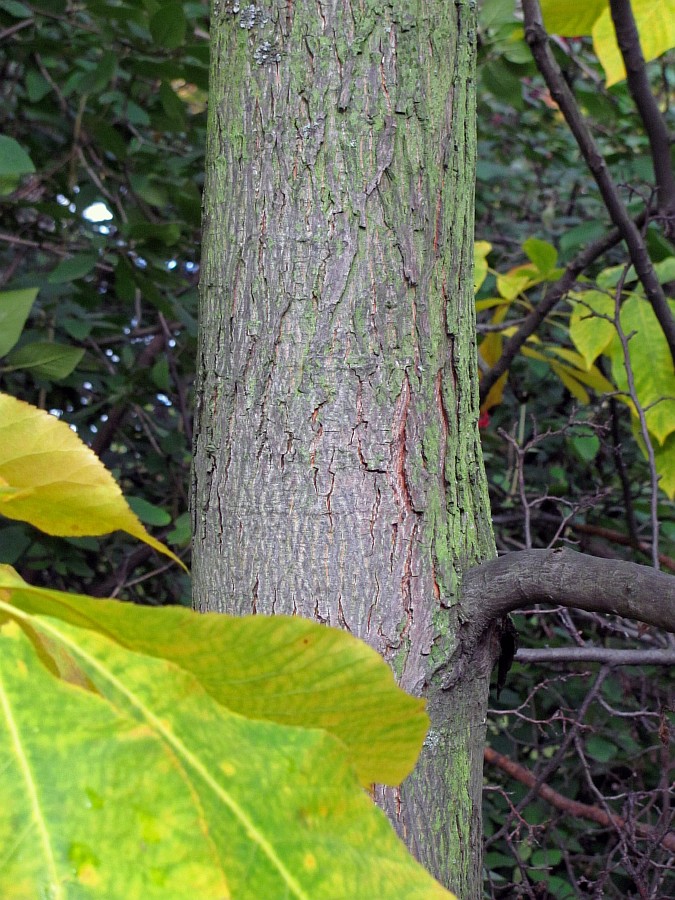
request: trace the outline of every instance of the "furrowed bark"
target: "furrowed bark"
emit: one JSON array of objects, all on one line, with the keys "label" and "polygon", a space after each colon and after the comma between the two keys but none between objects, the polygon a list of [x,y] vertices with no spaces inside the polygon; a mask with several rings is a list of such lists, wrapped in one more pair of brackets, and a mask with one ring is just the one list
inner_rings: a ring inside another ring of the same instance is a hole
[{"label": "furrowed bark", "polygon": [[481,896],[481,773],[491,646],[471,678],[457,685],[451,696],[441,688],[437,670],[457,645],[460,579],[467,568],[495,553],[479,439],[473,287],[474,75],[475,10],[469,0],[353,4],[345,0],[236,8],[217,0],[212,11],[212,61],[193,483],[194,606],[237,613],[294,613],[347,629],[379,650],[406,689],[428,697],[433,726],[417,770],[400,791],[380,796],[402,837],[439,879],[464,899]]}]

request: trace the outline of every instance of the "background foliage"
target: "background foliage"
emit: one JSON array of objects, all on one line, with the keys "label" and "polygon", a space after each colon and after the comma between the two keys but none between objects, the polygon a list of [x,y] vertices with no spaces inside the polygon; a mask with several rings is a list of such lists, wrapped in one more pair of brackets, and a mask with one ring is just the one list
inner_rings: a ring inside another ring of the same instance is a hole
[{"label": "background foliage", "polygon": [[[207,4],[142,0],[0,0],[0,389],[54,412],[74,427],[113,471],[141,520],[187,562],[189,531],[187,504],[191,434],[191,380],[196,350],[199,234],[208,56]],[[668,853],[655,840],[668,827],[673,681],[662,667],[608,667],[591,662],[548,665],[517,663],[493,708],[489,729],[490,746],[563,797],[623,817],[624,825],[593,823],[564,806],[558,809],[489,758],[486,771],[487,895],[497,897],[663,897],[674,891]],[[536,335],[540,344],[517,356],[482,422],[497,541],[501,551],[571,542],[586,552],[650,561],[654,554],[653,474],[639,445],[629,408],[606,389],[614,376],[610,358],[600,356],[589,384],[570,335],[571,306],[561,302]],[[476,206],[476,239],[485,243],[486,276],[477,296],[480,354],[490,364],[503,332],[546,296],[557,269],[609,228],[608,217],[570,134],[535,67],[513,1],[483,0],[479,28],[479,161]],[[0,562],[11,563],[32,585],[128,598],[140,603],[189,604],[189,580],[151,551],[120,536],[56,540],[14,521],[0,520]],[[642,208],[653,178],[649,146],[624,81],[607,88],[589,36],[555,39],[556,55],[634,215]],[[585,614],[525,609],[515,620],[524,647],[596,645],[614,649],[671,647],[663,634]],[[661,566],[675,568],[675,508],[662,489],[657,496]],[[653,90],[672,123],[673,73],[662,56],[649,67]],[[675,249],[654,221],[645,230],[652,260],[667,265]],[[601,272],[625,265],[625,252],[618,244],[585,273],[594,288]],[[508,284],[534,256],[546,277]],[[639,833],[637,822],[653,827],[650,837]]]}]

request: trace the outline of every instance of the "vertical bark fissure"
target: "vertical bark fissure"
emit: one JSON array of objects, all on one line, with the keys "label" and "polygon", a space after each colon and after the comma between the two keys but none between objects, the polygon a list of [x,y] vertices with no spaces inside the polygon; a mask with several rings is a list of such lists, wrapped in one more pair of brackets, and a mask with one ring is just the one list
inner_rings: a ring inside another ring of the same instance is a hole
[{"label": "vertical bark fissure", "polygon": [[385,6],[372,0],[242,7],[216,0],[214,4],[209,138],[207,171],[193,499],[195,604],[199,608],[241,613],[291,612],[346,628],[369,642],[387,659],[405,689],[428,694],[434,725],[417,774],[402,790],[399,816],[393,794],[382,800],[424,862],[464,898],[476,895],[478,876],[470,860],[479,814],[482,723],[487,675],[479,670],[474,683],[443,692],[433,673],[458,644],[460,573],[493,551],[478,431],[472,280],[473,236],[473,15],[471,0],[393,0]]}]

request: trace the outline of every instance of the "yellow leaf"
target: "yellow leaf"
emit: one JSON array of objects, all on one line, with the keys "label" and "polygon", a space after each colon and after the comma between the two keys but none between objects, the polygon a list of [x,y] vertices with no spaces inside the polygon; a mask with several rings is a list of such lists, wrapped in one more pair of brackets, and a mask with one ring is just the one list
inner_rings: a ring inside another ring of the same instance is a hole
[{"label": "yellow leaf", "polygon": [[474,293],[477,293],[486,278],[488,271],[487,257],[492,249],[492,245],[486,241],[479,241],[474,243]]},{"label": "yellow leaf", "polygon": [[552,369],[572,395],[576,399],[583,405],[587,405],[590,399],[588,393],[578,381],[573,376],[569,369],[561,364],[551,361],[551,367]]},{"label": "yellow leaf", "polygon": [[570,320],[570,338],[584,358],[586,367],[590,368],[600,354],[606,350],[615,334],[615,329],[612,321],[614,314],[615,301],[606,292],[592,290],[573,294],[576,302],[572,302],[572,312]]},{"label": "yellow leaf", "polygon": [[481,412],[485,412],[498,405],[502,402],[504,390],[508,376],[508,372],[505,372],[495,383],[489,391],[487,396],[481,405]]},{"label": "yellow leaf", "polygon": [[[587,0],[583,3],[573,3],[568,0],[542,0],[541,5],[545,27],[551,33],[563,36],[576,36],[592,34],[595,52],[605,71],[607,87],[613,85],[626,77],[623,61],[617,43],[608,0]],[[656,58],[675,46],[675,0],[630,0],[639,35],[643,56],[647,62]]]},{"label": "yellow leaf", "polygon": [[163,544],[150,535],[127,504],[117,483],[98,458],[67,425],[48,413],[6,394],[0,394],[0,476],[3,484],[1,510],[7,518],[28,522],[48,534],[62,536],[104,535],[116,530],[125,531],[171,558],[184,568],[184,563]]},{"label": "yellow leaf", "polygon": [[548,351],[560,357],[576,369],[586,370],[586,362],[583,356],[580,354],[567,348],[554,346],[549,346]]},{"label": "yellow leaf", "polygon": [[597,393],[602,394],[604,393],[609,394],[615,392],[615,386],[606,378],[602,374],[595,366],[591,366],[588,371],[582,370],[575,368],[572,373],[574,378],[594,389]]},{"label": "yellow leaf", "polygon": [[[640,43],[644,57],[647,62],[656,58],[675,46],[675,0],[631,0],[633,12],[640,38]],[[618,46],[608,5],[595,23],[592,30],[594,49],[604,69],[608,87],[624,79],[626,75],[622,57]]]},{"label": "yellow leaf", "polygon": [[534,350],[528,346],[523,346],[521,349],[522,354],[531,358],[551,364],[550,358],[543,354],[539,352]]},{"label": "yellow leaf", "polygon": [[598,17],[607,6],[609,0],[587,0],[583,3],[573,2],[569,0],[541,0],[541,6],[544,23],[546,28],[550,33],[565,36],[590,35],[593,26]]},{"label": "yellow leaf", "polygon": [[525,264],[514,268],[505,274],[499,274],[497,277],[497,285],[498,293],[506,299],[511,300],[515,299],[521,292],[543,280],[535,268],[530,264]]},{"label": "yellow leaf", "polygon": [[476,311],[482,311],[499,306],[504,306],[508,307],[512,301],[508,299],[494,297],[476,301]]}]

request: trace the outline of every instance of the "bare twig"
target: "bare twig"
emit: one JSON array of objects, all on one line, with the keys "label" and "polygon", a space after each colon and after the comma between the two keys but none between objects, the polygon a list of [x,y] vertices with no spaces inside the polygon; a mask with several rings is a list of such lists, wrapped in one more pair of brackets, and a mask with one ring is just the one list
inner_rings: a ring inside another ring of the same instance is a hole
[{"label": "bare twig", "polygon": [[33,17],[24,19],[13,25],[8,27],[0,32],[0,41],[2,41],[27,27],[34,25],[35,21]]},{"label": "bare twig", "polygon": [[[566,814],[595,822],[601,826],[622,829],[626,827],[626,819],[591,805],[578,802],[565,797],[546,784],[541,782],[528,770],[516,762],[486,746],[484,753],[485,761],[490,764],[495,765],[514,779],[529,787],[532,792]],[[658,836],[653,828],[643,823],[634,823],[635,831],[640,837],[653,840]],[[668,850],[675,851],[675,832],[669,832],[663,836],[661,843]]]},{"label": "bare twig", "polygon": [[[598,673],[592,685],[579,709],[578,717],[565,735],[555,753],[536,777],[527,770],[523,769],[531,780],[523,783],[528,784],[529,791],[518,803],[516,810],[520,813],[536,795],[541,795],[546,786],[546,782],[559,766],[571,744],[581,728],[588,709],[598,693],[609,672],[609,668],[603,667]],[[490,761],[489,756],[496,751],[486,746],[485,751],[485,761]],[[497,840],[506,829],[506,824],[493,836],[492,840]],[[513,763],[516,767],[521,768],[517,763]],[[501,757],[511,763],[506,757]]]}]

